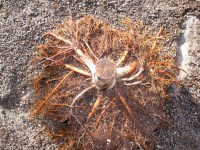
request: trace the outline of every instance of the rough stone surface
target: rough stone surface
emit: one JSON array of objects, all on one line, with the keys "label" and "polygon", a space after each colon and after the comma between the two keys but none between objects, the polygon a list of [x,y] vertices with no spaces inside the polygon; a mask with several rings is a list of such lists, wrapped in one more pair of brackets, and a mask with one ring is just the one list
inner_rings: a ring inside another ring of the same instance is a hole
[{"label": "rough stone surface", "polygon": [[200,49],[199,45],[200,41],[200,21],[197,17],[191,16],[190,16],[186,22],[186,28],[183,34],[180,39],[181,43],[184,43],[182,44],[181,44],[179,52],[179,60],[180,68],[184,69],[181,71],[180,72],[178,78],[183,81],[185,85],[187,85],[190,92],[194,98],[194,101],[200,104]]},{"label": "rough stone surface", "polygon": [[[85,0],[37,0],[33,1],[25,0],[11,0],[7,1],[3,0],[0,3],[0,91],[0,149],[10,150],[19,149],[54,149],[59,147],[59,143],[54,143],[47,138],[43,131],[44,129],[39,122],[33,124],[28,117],[28,111],[32,105],[34,95],[27,81],[27,77],[30,73],[30,61],[34,53],[35,46],[39,43],[43,41],[42,37],[43,33],[53,27],[56,22],[62,21],[65,16],[70,16],[78,18],[86,14],[92,14],[106,19],[116,26],[121,17],[129,17],[135,20],[139,19],[143,21],[156,32],[162,25],[166,31],[174,34],[168,43],[170,49],[179,49],[179,45],[183,44],[179,38],[183,30],[189,28],[183,24],[189,16],[193,16],[200,17],[199,11],[200,7],[199,1],[191,0],[180,0],[176,1],[172,0],[167,1],[163,0],[158,1],[154,0],[139,0],[135,1],[129,0],[112,0],[108,1],[102,0],[95,0],[91,1]],[[165,113],[172,119],[168,128],[158,130],[156,134],[158,138],[156,149],[191,149],[196,150],[200,149],[200,106],[191,102],[192,98],[187,91],[183,90],[178,96],[172,96],[166,105],[166,109]],[[194,90],[198,89],[199,78],[195,74],[195,81],[190,74],[187,81],[191,83],[190,87]],[[199,68],[199,61],[193,62],[188,68],[195,67]],[[193,51],[190,51],[192,60],[198,60]],[[199,28],[197,25],[196,33]],[[190,73],[193,74],[193,68]]]}]

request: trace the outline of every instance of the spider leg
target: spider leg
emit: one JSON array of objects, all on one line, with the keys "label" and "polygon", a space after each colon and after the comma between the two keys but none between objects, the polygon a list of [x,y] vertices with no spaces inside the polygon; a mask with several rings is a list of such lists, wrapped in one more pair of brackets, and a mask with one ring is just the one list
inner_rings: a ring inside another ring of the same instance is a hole
[{"label": "spider leg", "polygon": [[88,43],[84,40],[83,40],[89,51],[93,56],[96,60],[100,60],[99,59],[94,52],[90,47]]},{"label": "spider leg", "polygon": [[88,116],[87,120],[89,120],[95,113],[98,107],[102,100],[102,95],[98,96],[98,97],[95,102],[91,111]]},{"label": "spider leg", "polygon": [[[148,57],[148,55],[150,55],[153,51],[153,49],[155,49],[157,42],[157,41],[159,38],[159,37],[163,30],[163,28],[160,28],[160,29],[155,38],[155,40],[153,44],[150,52],[147,56],[143,56],[143,58],[139,61],[142,61],[141,66],[139,69],[139,71],[134,75],[128,78],[126,78],[120,79],[123,81],[130,81],[136,79],[144,70],[143,64],[146,57]],[[121,67],[117,68],[117,76],[120,78],[128,74],[130,74],[131,70],[130,72],[131,69],[134,70],[135,70],[136,64],[134,65],[130,65],[123,67]],[[134,69],[132,69],[133,67]]]},{"label": "spider leg", "polygon": [[75,59],[82,64],[86,66],[86,64],[83,64],[85,63],[81,60],[75,55],[73,55],[74,60]]},{"label": "spider leg", "polygon": [[87,56],[89,55],[83,53],[82,50],[81,50],[75,46],[74,45],[72,42],[64,38],[60,35],[59,34],[59,33],[54,32],[50,32],[45,34],[46,35],[50,35],[54,37],[63,42],[72,47],[72,50],[73,48],[75,53],[77,53],[75,54],[79,56],[80,60],[84,62],[90,70],[92,74],[93,76],[95,72],[95,65],[93,61],[90,56]]},{"label": "spider leg", "polygon": [[[143,83],[142,82],[148,77],[142,79],[142,80],[129,83],[128,82],[124,82],[123,85],[129,86],[136,85],[138,84],[143,85],[150,84],[148,83],[149,82]],[[143,84],[141,84],[139,83],[142,83]]]},{"label": "spider leg", "polygon": [[95,127],[96,129],[101,119],[106,112],[107,109],[111,106],[112,102],[113,102],[117,99],[116,98],[112,98],[114,99],[108,104],[106,108],[103,109],[97,120],[95,124]]},{"label": "spider leg", "polygon": [[85,89],[74,98],[70,106],[71,107],[73,107],[75,103],[76,103],[79,98],[82,98],[80,97],[84,95],[82,94],[84,94],[88,91],[96,87],[95,86],[95,85],[92,84],[92,85]]},{"label": "spider leg", "polygon": [[95,127],[96,129],[101,119],[105,113],[108,107],[107,107],[103,109],[95,124]]},{"label": "spider leg", "polygon": [[143,62],[139,69],[137,73],[134,75],[128,78],[122,78],[121,81],[130,81],[136,79],[139,75],[140,77],[141,73],[144,71]]},{"label": "spider leg", "polygon": [[125,60],[127,56],[129,51],[127,50],[126,49],[123,55],[119,61],[116,65],[117,66],[121,65]]},{"label": "spider leg", "polygon": [[79,73],[86,76],[91,77],[91,74],[86,71],[83,70],[75,67],[68,64],[64,64],[64,65],[66,68],[78,73]]},{"label": "spider leg", "polygon": [[117,78],[121,78],[129,74],[130,74],[135,71],[136,67],[138,63],[139,62],[135,61],[130,64],[126,66],[122,67],[118,67],[116,71],[117,72],[116,75],[117,73]]},{"label": "spider leg", "polygon": [[83,61],[90,70],[93,76],[95,73],[95,65],[93,61],[89,56],[85,54],[79,49],[75,48],[75,52],[79,57],[81,61]]},{"label": "spider leg", "polygon": [[137,81],[130,83],[123,83],[123,85],[129,86],[136,85],[140,83],[142,83],[142,79],[141,81]]},{"label": "spider leg", "polygon": [[126,109],[130,116],[134,115],[133,114],[132,110],[131,109],[126,101],[126,100],[118,90],[115,92],[117,92],[117,96],[118,95],[120,100]]},{"label": "spider leg", "polygon": [[71,106],[67,106],[71,108],[69,111],[69,115],[66,117],[67,118],[63,120],[63,122],[67,120],[72,113],[73,115],[72,108],[74,108],[75,103],[88,91],[94,88],[96,86],[92,84],[92,85],[85,89],[75,97],[70,105]]}]

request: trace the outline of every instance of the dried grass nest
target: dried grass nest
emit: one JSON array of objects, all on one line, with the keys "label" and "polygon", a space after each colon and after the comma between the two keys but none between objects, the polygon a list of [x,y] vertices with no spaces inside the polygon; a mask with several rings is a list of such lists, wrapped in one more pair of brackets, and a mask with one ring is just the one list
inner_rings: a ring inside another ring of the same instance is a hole
[{"label": "dried grass nest", "polygon": [[[69,18],[57,25],[55,29],[46,33],[44,44],[38,46],[36,55],[33,62],[37,65],[41,67],[40,73],[35,76],[32,81],[36,96],[35,104],[31,112],[31,116],[39,116],[44,119],[58,123],[59,125],[52,127],[53,124],[48,125],[51,130],[51,135],[65,141],[60,148],[63,149],[136,149],[139,147],[143,149],[153,149],[156,142],[154,131],[166,120],[163,116],[163,107],[167,97],[166,89],[173,83],[179,84],[175,77],[178,70],[175,64],[174,54],[174,50],[167,50],[164,45],[167,37],[166,33],[162,32],[162,28],[154,33],[146,28],[141,22],[135,22],[130,19],[123,19],[121,23],[121,28],[117,28],[102,20],[98,20],[91,16],[86,16],[77,20]],[[137,74],[142,66],[143,70],[130,82],[119,82],[124,80],[116,78],[116,73],[110,78],[102,79],[104,75],[100,75],[102,78],[97,77],[98,83],[103,82],[104,86],[97,86],[97,83],[93,81],[93,78],[89,65],[92,61],[96,68],[95,76],[97,76],[97,65],[100,60],[107,60],[108,64],[112,61],[115,66],[110,66],[105,63],[99,69],[105,69],[98,72],[102,73],[106,71],[109,76],[109,71],[113,69],[115,73],[117,68],[125,68],[124,65],[129,67],[127,74],[123,74],[123,78],[129,78]],[[114,86],[108,86],[107,81],[111,81],[111,79],[115,80]],[[87,64],[88,60],[91,61]]]}]

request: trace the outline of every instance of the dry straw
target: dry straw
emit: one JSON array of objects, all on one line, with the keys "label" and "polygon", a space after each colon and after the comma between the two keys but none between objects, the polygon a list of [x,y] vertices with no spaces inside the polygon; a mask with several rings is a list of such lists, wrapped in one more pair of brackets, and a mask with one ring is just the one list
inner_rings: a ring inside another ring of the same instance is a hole
[{"label": "dry straw", "polygon": [[45,119],[61,122],[60,127],[55,127],[51,134],[55,137],[61,138],[65,141],[61,149],[112,149],[118,148],[122,149],[135,149],[139,147],[143,149],[153,149],[156,140],[153,133],[165,119],[163,116],[163,108],[167,95],[166,91],[167,87],[173,83],[179,84],[175,77],[177,70],[173,56],[173,50],[167,51],[164,45],[165,40],[162,28],[155,34],[143,26],[141,22],[134,22],[129,19],[122,20],[122,24],[123,29],[115,28],[101,20],[97,20],[90,16],[86,16],[81,19],[75,20],[69,18],[57,25],[55,29],[46,33],[45,36],[46,40],[45,44],[38,46],[37,55],[33,62],[41,65],[42,69],[39,75],[33,79],[33,86],[37,94],[35,105],[31,113],[34,116],[40,116]]}]

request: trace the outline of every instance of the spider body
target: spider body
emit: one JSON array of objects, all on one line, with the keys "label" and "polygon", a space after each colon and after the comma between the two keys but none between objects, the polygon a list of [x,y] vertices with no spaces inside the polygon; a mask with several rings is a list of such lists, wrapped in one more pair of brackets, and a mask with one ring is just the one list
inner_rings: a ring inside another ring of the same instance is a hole
[{"label": "spider body", "polygon": [[96,87],[96,88],[100,90],[105,89],[110,89],[115,86],[116,80],[116,63],[109,58],[102,58],[104,59],[100,59],[97,63],[96,67],[95,68],[94,80],[93,80]]}]

